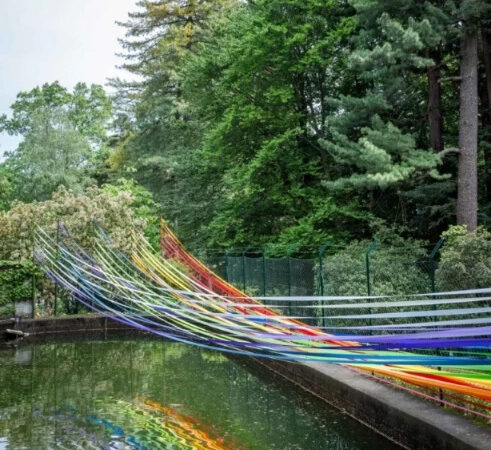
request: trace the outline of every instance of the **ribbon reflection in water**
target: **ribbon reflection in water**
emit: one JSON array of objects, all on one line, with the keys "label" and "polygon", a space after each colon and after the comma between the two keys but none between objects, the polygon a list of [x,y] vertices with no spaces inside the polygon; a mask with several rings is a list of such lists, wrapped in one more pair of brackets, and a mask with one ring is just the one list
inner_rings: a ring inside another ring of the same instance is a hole
[{"label": "ribbon reflection in water", "polygon": [[111,403],[107,400],[96,402],[100,404],[99,412],[85,415],[70,407],[64,408],[49,416],[50,420],[55,421],[60,425],[62,433],[70,437],[66,444],[77,448],[126,449],[149,450],[159,448],[169,448],[177,450],[246,450],[244,446],[237,446],[227,442],[222,438],[213,436],[212,429],[191,416],[179,412],[174,408],[164,406],[154,400],[141,398],[132,403],[120,400]]}]

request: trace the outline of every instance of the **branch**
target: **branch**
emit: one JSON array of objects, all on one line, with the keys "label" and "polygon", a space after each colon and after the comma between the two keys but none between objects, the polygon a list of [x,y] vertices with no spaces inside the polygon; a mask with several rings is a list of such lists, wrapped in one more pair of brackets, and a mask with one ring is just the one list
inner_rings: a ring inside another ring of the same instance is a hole
[{"label": "branch", "polygon": [[460,153],[460,152],[459,148],[451,147],[452,148],[447,148],[439,152],[438,155],[442,158],[451,153]]},{"label": "branch", "polygon": [[449,76],[447,77],[443,77],[438,79],[438,81],[439,83],[449,81],[460,81],[462,80],[461,76]]}]

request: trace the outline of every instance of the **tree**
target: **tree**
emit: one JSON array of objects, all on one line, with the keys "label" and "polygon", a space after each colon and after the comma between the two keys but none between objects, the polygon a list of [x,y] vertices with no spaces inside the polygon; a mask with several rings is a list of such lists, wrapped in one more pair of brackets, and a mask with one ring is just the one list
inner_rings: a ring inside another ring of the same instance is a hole
[{"label": "tree", "polygon": [[477,226],[478,198],[478,113],[479,109],[478,86],[478,32],[480,24],[491,21],[491,6],[481,0],[464,0],[459,13],[461,21],[461,33],[460,90],[459,139],[458,147],[459,153],[457,207],[457,224],[466,226],[471,233]]},{"label": "tree", "polygon": [[459,134],[458,192],[457,199],[457,224],[466,225],[469,231],[474,231],[477,226],[478,195],[477,188],[477,158],[478,136],[478,101],[477,78],[477,32],[464,31],[461,40],[461,71]]},{"label": "tree", "polygon": [[106,184],[102,186],[101,191],[112,195],[116,197],[122,193],[127,193],[132,197],[131,208],[136,218],[141,219],[145,221],[145,235],[156,251],[160,251],[160,218],[158,206],[155,202],[151,193],[143,187],[130,179],[121,178],[110,184]]},{"label": "tree", "polygon": [[61,186],[47,201],[29,203],[15,202],[9,210],[0,212],[0,260],[12,260],[17,261],[31,260],[33,256],[33,240],[37,226],[42,228],[53,237],[56,233],[57,221],[63,223],[80,245],[90,249],[95,239],[93,221],[97,221],[110,235],[116,247],[129,251],[132,243],[131,231],[143,232],[147,222],[139,217],[131,207],[135,198],[127,191],[113,193],[109,188],[104,190],[90,186],[84,193],[75,194]]},{"label": "tree", "polygon": [[220,10],[240,2],[232,0],[189,0],[184,2],[173,0],[157,0],[155,1],[138,1],[139,11],[129,13],[129,20],[118,24],[126,29],[125,38],[120,40],[127,53],[123,54],[127,61],[123,66],[129,71],[143,77],[140,88],[168,93],[179,93],[179,80],[175,77],[177,68],[190,50],[195,50],[196,45],[200,42],[207,27]]},{"label": "tree", "polygon": [[[336,113],[329,118],[331,135],[325,144],[338,160],[342,172],[327,183],[334,188],[345,188],[354,182],[365,191],[365,202],[373,213],[387,221],[405,226],[415,235],[435,239],[455,215],[455,184],[450,177],[455,170],[452,158],[441,166],[439,153],[444,143],[456,145],[458,127],[453,118],[459,106],[449,85],[442,86],[441,79],[451,75],[457,59],[453,54],[457,32],[452,27],[453,18],[451,5],[438,1],[419,1],[353,0],[352,4],[356,10],[357,32],[353,36],[349,70],[356,86],[346,95],[338,95],[332,100],[338,107]],[[376,135],[380,138],[374,147],[373,139]],[[442,177],[438,172],[449,174]],[[371,181],[362,187],[364,181]]]},{"label": "tree", "polygon": [[0,132],[5,131],[12,135],[20,135],[24,136],[30,131],[37,112],[50,109],[64,111],[68,120],[78,132],[82,134],[95,148],[100,148],[107,136],[107,126],[111,116],[112,108],[110,100],[101,86],[93,84],[89,87],[84,83],[78,83],[74,88],[72,93],[56,81],[52,83],[47,83],[40,87],[36,87],[30,91],[18,93],[16,101],[11,106],[12,114],[10,118],[5,115],[0,116]]},{"label": "tree", "polygon": [[482,110],[481,116],[481,125],[479,138],[481,154],[479,157],[482,162],[479,174],[479,193],[480,197],[479,220],[482,225],[489,227],[491,220],[491,202],[486,201],[491,197],[491,20],[490,22],[481,24],[482,52],[482,57],[484,69],[484,77],[480,77],[481,81],[480,86],[480,102]]},{"label": "tree", "polygon": [[47,199],[60,184],[80,193],[87,185],[94,183],[92,175],[96,175],[98,164],[102,164],[95,156],[102,153],[107,141],[107,132],[112,109],[110,101],[102,87],[95,85],[88,86],[84,83],[78,83],[71,93],[56,81],[26,92],[20,92],[11,107],[12,112],[11,117],[4,116],[0,117],[0,132],[5,131],[13,135],[22,135],[24,139],[15,150],[7,153],[6,165],[15,172],[14,195],[25,201]]},{"label": "tree", "polygon": [[[142,81],[120,85],[121,140],[110,160],[114,169],[128,172],[153,192],[164,213],[187,244],[221,246],[261,245],[270,242],[300,242],[313,246],[327,239],[337,242],[368,237],[382,224],[405,228],[408,235],[433,240],[455,219],[458,170],[456,151],[459,135],[459,98],[454,94],[458,86],[459,44],[464,27],[462,16],[478,27],[488,23],[485,2],[473,0],[471,6],[442,0],[353,0],[347,1],[285,0],[179,2],[162,0],[140,3],[140,11],[131,14],[126,26],[127,69],[139,75]],[[479,148],[481,170],[485,170],[483,143]]]},{"label": "tree", "polygon": [[113,169],[124,176],[130,171],[132,176],[151,191],[167,217],[178,228],[183,219],[182,209],[187,169],[194,170],[190,165],[194,160],[190,153],[202,137],[202,125],[194,119],[184,99],[180,69],[191,55],[199,51],[199,44],[206,37],[210,24],[217,20],[227,8],[238,3],[234,0],[213,0],[180,2],[172,0],[138,2],[138,11],[130,13],[128,21],[120,24],[125,28],[125,38],[121,40],[124,49],[126,62],[124,66],[129,72],[138,75],[138,81],[128,82],[113,79],[113,85],[119,90],[116,98],[118,121],[122,126],[120,133],[121,139],[110,159]]},{"label": "tree", "polygon": [[331,236],[336,240],[345,238],[357,215],[357,199],[340,202],[335,201],[321,184],[322,177],[333,169],[326,153],[318,144],[317,140],[325,135],[326,119],[331,111],[327,98],[337,90],[346,89],[352,80],[341,77],[346,61],[346,42],[355,25],[349,14],[349,6],[337,2],[291,1],[258,1],[237,10],[227,21],[212,28],[210,37],[182,73],[184,97],[198,119],[205,124],[205,131],[195,159],[199,162],[188,182],[199,187],[191,197],[190,205],[207,205],[196,212],[198,219],[189,228],[200,229],[199,236],[211,245],[245,245],[250,242],[261,243],[282,238],[283,233],[307,236],[307,228],[316,242]]},{"label": "tree", "polygon": [[59,186],[64,186],[77,192],[81,192],[91,181],[86,171],[91,150],[87,139],[75,129],[66,116],[63,110],[57,109],[39,109],[28,117],[30,122],[23,142],[19,144],[17,150],[7,155],[6,165],[13,170],[17,177],[16,190],[16,198],[26,201],[37,200],[47,200]]},{"label": "tree", "polygon": [[[371,79],[382,78],[388,92],[397,93],[391,86],[397,87],[402,79],[407,90],[424,88],[422,94],[426,96],[426,104],[427,124],[415,123],[421,128],[428,131],[428,144],[436,152],[443,150],[443,122],[441,77],[445,74],[448,62],[443,61],[449,50],[448,45],[454,40],[456,32],[451,27],[453,8],[450,2],[439,0],[422,1],[416,0],[395,1],[377,0],[353,0],[352,3],[357,11],[356,17],[361,28],[356,38],[356,57],[365,61],[365,66],[359,67],[368,69],[362,76]],[[405,101],[409,93],[399,91],[404,107],[411,111],[410,103]],[[384,61],[385,65],[372,64],[366,67],[370,57],[374,57],[378,64]],[[418,80],[427,77],[426,86]],[[421,84],[419,88],[415,83]],[[390,102],[395,106],[396,102]]]}]

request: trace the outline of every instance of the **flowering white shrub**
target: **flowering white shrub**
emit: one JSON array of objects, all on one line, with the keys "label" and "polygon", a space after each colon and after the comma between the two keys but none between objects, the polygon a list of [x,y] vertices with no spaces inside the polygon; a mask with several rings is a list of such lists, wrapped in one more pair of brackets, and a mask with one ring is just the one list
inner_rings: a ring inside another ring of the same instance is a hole
[{"label": "flowering white shrub", "polygon": [[58,221],[65,225],[69,231],[79,244],[86,248],[91,248],[94,237],[94,221],[98,222],[108,233],[117,247],[123,250],[129,250],[131,246],[131,229],[142,233],[145,228],[146,220],[136,217],[131,207],[134,199],[131,193],[123,191],[115,194],[94,187],[88,188],[82,195],[76,195],[62,187],[55,192],[50,200],[41,202],[25,203],[17,202],[7,211],[0,212],[0,260],[10,260],[19,261],[33,259],[34,232],[38,225],[55,236]]}]

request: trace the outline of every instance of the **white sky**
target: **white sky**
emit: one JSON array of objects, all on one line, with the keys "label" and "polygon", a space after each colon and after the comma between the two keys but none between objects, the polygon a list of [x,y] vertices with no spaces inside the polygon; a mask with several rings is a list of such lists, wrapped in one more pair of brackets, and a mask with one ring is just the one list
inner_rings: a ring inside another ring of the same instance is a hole
[{"label": "white sky", "polygon": [[[125,77],[125,72],[115,69],[122,61],[114,54],[121,51],[116,38],[124,36],[124,30],[115,24],[116,20],[126,21],[128,11],[136,11],[136,0],[0,0],[0,114],[9,113],[9,106],[14,102],[18,92],[30,90],[36,86],[58,80],[60,84],[71,89],[78,82],[105,84],[107,78],[116,76]],[[20,140],[2,133],[0,137],[0,160],[3,152],[14,149]]]}]

